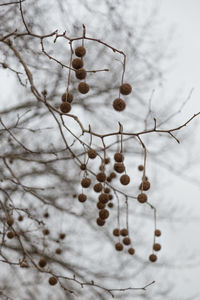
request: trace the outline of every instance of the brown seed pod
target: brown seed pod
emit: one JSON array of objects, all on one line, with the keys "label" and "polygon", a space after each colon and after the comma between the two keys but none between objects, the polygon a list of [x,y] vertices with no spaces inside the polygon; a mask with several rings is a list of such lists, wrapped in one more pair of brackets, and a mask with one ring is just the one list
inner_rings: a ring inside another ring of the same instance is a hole
[{"label": "brown seed pod", "polygon": [[99,193],[100,192],[102,191],[103,187],[101,183],[96,183],[98,184],[95,184],[93,188],[95,192]]},{"label": "brown seed pod", "polygon": [[124,158],[123,154],[121,153],[115,153],[114,156],[114,160],[117,162],[123,162]]},{"label": "brown seed pod", "polygon": [[76,70],[75,73],[77,79],[82,80],[86,78],[87,73],[84,68],[83,68]]},{"label": "brown seed pod", "polygon": [[125,174],[120,177],[120,181],[122,185],[128,185],[130,182],[130,177],[126,174]]},{"label": "brown seed pod", "polygon": [[105,208],[105,204],[101,202],[98,202],[97,204],[97,208],[100,209],[104,209]]},{"label": "brown seed pod", "polygon": [[115,163],[114,166],[114,170],[118,173],[123,173],[125,171],[125,167],[123,163]]},{"label": "brown seed pod", "polygon": [[109,158],[105,158],[104,161],[105,164],[109,164],[110,163],[110,159]]},{"label": "brown seed pod", "polygon": [[66,234],[64,233],[60,233],[59,236],[60,239],[64,239],[66,236]]},{"label": "brown seed pod", "polygon": [[43,231],[43,235],[49,235],[50,231],[47,229],[43,229],[42,233]]},{"label": "brown seed pod", "polygon": [[97,181],[102,182],[106,181],[106,174],[103,172],[101,172],[97,174],[96,177]]},{"label": "brown seed pod", "polygon": [[78,196],[78,200],[83,203],[84,202],[87,200],[87,196],[84,194],[79,194]]},{"label": "brown seed pod", "polygon": [[134,255],[135,252],[134,248],[130,248],[129,247],[128,252],[130,255]]},{"label": "brown seed pod", "polygon": [[79,92],[83,94],[85,94],[89,92],[89,85],[87,83],[83,82],[81,82],[80,84],[79,82],[78,88]]},{"label": "brown seed pod", "polygon": [[161,237],[161,231],[158,229],[156,229],[155,232],[155,236],[159,237],[160,235]]},{"label": "brown seed pod", "polygon": [[108,187],[104,189],[104,192],[108,194],[109,192],[110,194],[110,187],[109,189]]},{"label": "brown seed pod", "polygon": [[104,204],[108,202],[109,201],[109,197],[108,194],[104,193],[103,193],[99,195],[99,202],[103,203]]},{"label": "brown seed pod", "polygon": [[9,226],[12,226],[14,223],[14,219],[12,217],[8,217],[6,221]]},{"label": "brown seed pod", "polygon": [[58,281],[56,277],[53,276],[49,278],[49,284],[53,286],[54,285],[56,285]]},{"label": "brown seed pod", "polygon": [[55,252],[57,253],[55,254],[59,254],[58,255],[62,253],[62,249],[61,248],[57,248]]},{"label": "brown seed pod", "polygon": [[156,251],[160,251],[161,249],[161,245],[159,243],[155,243],[153,246],[153,249]]},{"label": "brown seed pod", "polygon": [[80,46],[76,48],[75,51],[76,56],[81,57],[83,57],[86,53],[86,49],[82,46]]},{"label": "brown seed pod", "polygon": [[81,164],[80,169],[82,170],[86,170],[86,164]]},{"label": "brown seed pod", "polygon": [[120,93],[124,95],[129,95],[131,93],[132,89],[131,85],[127,83],[125,83],[121,85],[120,88]]},{"label": "brown seed pod", "polygon": [[77,58],[73,59],[72,63],[72,67],[75,69],[79,69],[83,67],[83,61],[81,59]]},{"label": "brown seed pod", "polygon": [[100,165],[99,168],[100,171],[104,171],[105,167],[104,165]]},{"label": "brown seed pod", "polygon": [[39,261],[38,265],[42,268],[46,266],[47,262],[45,258],[41,258]]},{"label": "brown seed pod", "polygon": [[91,179],[87,177],[86,177],[82,179],[81,183],[82,187],[87,188],[89,187],[91,183]]},{"label": "brown seed pod", "polygon": [[60,108],[61,112],[66,113],[70,112],[71,108],[71,104],[68,102],[62,102],[60,106]]},{"label": "brown seed pod", "polygon": [[116,176],[117,176],[115,172],[112,172],[111,171],[110,176],[112,179],[116,178]]},{"label": "brown seed pod", "polygon": [[19,215],[18,218],[19,223],[20,222],[23,221],[23,216]]},{"label": "brown seed pod", "polygon": [[147,195],[143,193],[139,194],[137,198],[138,202],[143,203],[147,202]]},{"label": "brown seed pod", "polygon": [[67,102],[71,103],[73,101],[73,97],[72,93],[68,92],[69,93],[64,93],[62,96],[62,100],[63,102]]},{"label": "brown seed pod", "polygon": [[108,218],[109,216],[109,211],[107,209],[103,209],[99,211],[99,217],[104,220]]},{"label": "brown seed pod", "polygon": [[7,237],[10,239],[14,238],[15,235],[14,232],[10,231],[7,233]]},{"label": "brown seed pod", "polygon": [[138,168],[139,171],[143,171],[144,170],[144,166],[143,165],[139,165]]},{"label": "brown seed pod", "polygon": [[124,245],[130,245],[131,243],[131,241],[129,237],[125,237],[123,240]]},{"label": "brown seed pod", "polygon": [[98,226],[103,226],[105,224],[105,220],[101,219],[102,218],[97,218],[97,220],[96,221]]},{"label": "brown seed pod", "polygon": [[106,182],[111,182],[112,180],[112,179],[109,175],[106,180],[108,181]]},{"label": "brown seed pod", "polygon": [[109,205],[108,206],[109,208],[113,208],[113,203],[111,202],[107,204]]},{"label": "brown seed pod", "polygon": [[120,235],[125,237],[126,236],[128,235],[128,230],[125,228],[124,228],[120,230]]},{"label": "brown seed pod", "polygon": [[114,100],[113,103],[113,107],[116,111],[120,111],[119,112],[124,110],[126,106],[126,103],[120,98],[118,98]]},{"label": "brown seed pod", "polygon": [[113,235],[116,236],[120,236],[120,230],[117,228],[116,227],[113,231]]},{"label": "brown seed pod", "polygon": [[115,244],[115,249],[118,251],[122,251],[123,249],[123,245],[122,244],[118,242],[118,243]]},{"label": "brown seed pod", "polygon": [[93,149],[89,149],[88,152],[88,157],[91,159],[95,159],[97,155],[97,152]]},{"label": "brown seed pod", "polygon": [[148,181],[143,181],[143,185],[141,182],[139,189],[142,190],[146,191],[150,189],[150,182]]},{"label": "brown seed pod", "polygon": [[112,200],[113,199],[113,195],[111,194],[109,194],[109,200]]},{"label": "brown seed pod", "polygon": [[151,262],[155,262],[157,260],[157,256],[155,254],[151,254],[149,257],[149,259]]}]

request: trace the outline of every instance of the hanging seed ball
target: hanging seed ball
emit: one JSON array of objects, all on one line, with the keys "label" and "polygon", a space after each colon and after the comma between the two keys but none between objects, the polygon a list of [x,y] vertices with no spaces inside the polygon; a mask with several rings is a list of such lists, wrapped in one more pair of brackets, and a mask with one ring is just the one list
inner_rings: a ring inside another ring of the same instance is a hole
[{"label": "hanging seed ball", "polygon": [[12,217],[8,217],[6,222],[7,222],[8,225],[11,226],[14,224],[14,219]]},{"label": "hanging seed ball", "polygon": [[106,223],[105,222],[103,219],[99,218],[98,217],[96,221],[98,226],[102,226]]},{"label": "hanging seed ball", "polygon": [[109,194],[109,200],[112,200],[113,199],[113,195]]},{"label": "hanging seed ball", "polygon": [[57,253],[55,254],[61,254],[62,253],[62,249],[58,248],[57,248],[55,252]]},{"label": "hanging seed ball", "polygon": [[117,111],[123,111],[125,109],[126,105],[126,103],[120,98],[118,98],[114,100],[113,103],[113,108]]},{"label": "hanging seed ball", "polygon": [[71,109],[71,106],[69,102],[62,102],[60,106],[60,110],[64,113],[68,113]]},{"label": "hanging seed ball", "polygon": [[134,248],[130,248],[129,247],[128,252],[130,255],[134,255],[135,252]]},{"label": "hanging seed ball", "polygon": [[114,160],[117,162],[123,162],[124,158],[123,154],[121,153],[115,153],[114,156]]},{"label": "hanging seed ball", "polygon": [[49,278],[49,284],[53,286],[54,285],[56,285],[58,281],[56,277],[53,276]]},{"label": "hanging seed ball", "polygon": [[109,211],[107,209],[103,209],[99,211],[99,217],[104,220],[108,218],[109,216]]},{"label": "hanging seed ball", "polygon": [[129,237],[125,237],[123,240],[124,245],[130,245],[131,243],[131,241]]},{"label": "hanging seed ball", "polygon": [[86,170],[86,164],[81,164],[80,169],[82,170]]},{"label": "hanging seed ball", "polygon": [[39,261],[38,265],[42,268],[46,266],[47,262],[45,258],[41,258]]},{"label": "hanging seed ball", "polygon": [[122,185],[128,185],[130,182],[130,177],[127,175],[125,174],[120,177],[120,181]]},{"label": "hanging seed ball", "polygon": [[156,229],[155,232],[155,236],[159,237],[160,235],[161,237],[161,231],[158,229]]},{"label": "hanging seed ball", "polygon": [[72,63],[72,67],[77,70],[78,69],[82,68],[83,66],[83,61],[81,59],[77,58],[76,58],[74,59],[73,59]]},{"label": "hanging seed ball", "polygon": [[110,188],[106,188],[105,187],[104,192],[108,194],[109,192],[110,194]]},{"label": "hanging seed ball", "polygon": [[97,152],[93,149],[89,149],[88,152],[88,157],[91,159],[95,159],[97,155]]},{"label": "hanging seed ball", "polygon": [[89,85],[87,83],[83,82],[82,82],[78,85],[78,89],[80,93],[84,94],[88,93],[89,89]]},{"label": "hanging seed ball", "polygon": [[149,257],[149,259],[151,262],[155,262],[157,260],[157,256],[155,254],[151,254]]},{"label": "hanging seed ball", "polygon": [[19,222],[23,221],[23,216],[19,215],[21,216],[18,216],[18,220]]},{"label": "hanging seed ball", "polygon": [[109,175],[106,180],[108,181],[106,182],[111,182],[112,180],[112,179]]},{"label": "hanging seed ball", "polygon": [[161,249],[161,245],[159,243],[155,243],[153,246],[153,249],[156,251],[160,251]]},{"label": "hanging seed ball", "polygon": [[143,171],[144,170],[144,166],[143,165],[139,165],[138,168],[139,171]]},{"label": "hanging seed ball", "polygon": [[11,239],[15,236],[14,232],[10,231],[7,233],[7,237],[10,239]]},{"label": "hanging seed ball", "polygon": [[99,195],[99,202],[103,203],[104,204],[108,202],[109,201],[109,197],[108,194],[104,193],[103,193]]},{"label": "hanging seed ball", "polygon": [[113,235],[116,236],[120,236],[120,230],[117,228],[116,227],[113,231]]},{"label": "hanging seed ball", "polygon": [[96,177],[97,181],[102,182],[106,181],[106,174],[102,172],[101,172],[97,174]]},{"label": "hanging seed ball", "polygon": [[118,242],[118,243],[115,244],[115,249],[118,251],[122,251],[123,249],[123,245],[122,244]]},{"label": "hanging seed ball", "polygon": [[150,189],[150,182],[148,181],[143,181],[143,186],[141,182],[139,189],[142,190],[146,191]]},{"label": "hanging seed ball", "polygon": [[78,200],[83,203],[84,202],[87,200],[87,196],[84,194],[79,194],[78,196]]},{"label": "hanging seed ball", "polygon": [[118,173],[123,173],[125,171],[125,167],[123,163],[115,163],[114,166],[114,170]]},{"label": "hanging seed ball", "polygon": [[117,178],[116,177],[116,173],[115,172],[111,172],[110,175],[111,179]]},{"label": "hanging seed ball", "polygon": [[132,89],[131,85],[127,83],[125,83],[121,85],[120,88],[120,93],[124,95],[129,95],[131,93]]},{"label": "hanging seed ball", "polygon": [[125,228],[120,230],[120,235],[125,237],[126,236],[128,235],[128,230]]},{"label": "hanging seed ball", "polygon": [[105,167],[104,165],[100,165],[99,168],[100,171],[102,171],[106,168]]},{"label": "hanging seed ball", "polygon": [[95,184],[93,188],[95,192],[99,193],[100,192],[101,192],[103,187],[101,183],[96,183],[98,184]]},{"label": "hanging seed ball", "polygon": [[63,102],[67,102],[71,103],[73,101],[73,97],[72,93],[67,92],[69,93],[64,93],[62,96],[62,100]]},{"label": "hanging seed ball", "polygon": [[105,158],[104,161],[105,164],[109,164],[110,163],[110,159],[109,158]]},{"label": "hanging seed ball", "polygon": [[140,203],[144,203],[147,202],[147,195],[143,193],[142,193],[138,195],[137,199]]},{"label": "hanging seed ball", "polygon": [[81,183],[82,187],[87,188],[89,187],[91,183],[91,179],[86,177],[82,179]]},{"label": "hanging seed ball", "polygon": [[60,233],[59,236],[60,239],[64,239],[66,236],[66,234],[64,233]]},{"label": "hanging seed ball", "polygon": [[43,229],[43,235],[49,235],[50,231],[47,229]]},{"label": "hanging seed ball", "polygon": [[86,53],[86,49],[82,46],[80,46],[76,48],[75,51],[76,56],[81,57],[83,57]]},{"label": "hanging seed ball", "polygon": [[111,208],[113,208],[113,203],[109,202],[111,203],[108,203],[108,207]]},{"label": "hanging seed ball", "polygon": [[75,74],[77,79],[81,80],[85,79],[87,74],[85,70],[85,69],[82,68],[77,70],[76,69]]},{"label": "hanging seed ball", "polygon": [[105,204],[101,202],[98,202],[97,204],[97,208],[100,209],[104,209],[105,208]]}]

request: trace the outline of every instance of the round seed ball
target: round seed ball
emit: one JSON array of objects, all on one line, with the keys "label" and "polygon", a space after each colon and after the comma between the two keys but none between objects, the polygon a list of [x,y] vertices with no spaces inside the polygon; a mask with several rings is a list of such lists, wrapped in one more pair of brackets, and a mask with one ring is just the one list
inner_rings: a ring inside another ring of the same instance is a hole
[{"label": "round seed ball", "polygon": [[120,93],[124,95],[129,95],[131,93],[132,89],[131,85],[127,83],[125,83],[121,85],[120,88]]},{"label": "round seed ball", "polygon": [[80,46],[76,48],[75,51],[76,56],[81,57],[83,57],[86,53],[86,49],[82,46]]},{"label": "round seed ball", "polygon": [[61,248],[57,248],[55,252],[57,253],[55,254],[61,254],[62,253],[62,249]]},{"label": "round seed ball", "polygon": [[113,208],[113,203],[109,202],[111,203],[108,203],[108,207],[111,208]]},{"label": "round seed ball", "polygon": [[110,194],[110,187],[109,189],[108,187],[104,189],[104,192],[108,194],[109,192]]},{"label": "round seed ball", "polygon": [[101,192],[103,187],[101,183],[96,183],[98,184],[95,184],[93,188],[95,192],[99,193],[100,192]]},{"label": "round seed ball", "polygon": [[100,209],[104,209],[105,208],[105,204],[101,202],[98,202],[97,204],[97,208]]},{"label": "round seed ball", "polygon": [[66,236],[66,234],[64,233],[60,233],[59,236],[60,239],[64,239]]},{"label": "round seed ball", "polygon": [[161,231],[158,229],[156,229],[155,232],[155,236],[159,237],[160,235],[161,237]]},{"label": "round seed ball", "polygon": [[102,218],[97,218],[97,220],[96,221],[98,226],[103,226],[105,224],[105,220],[101,219]]},{"label": "round seed ball", "polygon": [[81,164],[80,169],[82,170],[86,170],[86,164]]},{"label": "round seed ball", "polygon": [[123,154],[121,153],[115,153],[114,156],[114,160],[117,162],[123,162],[124,158]]},{"label": "round seed ball", "polygon": [[64,93],[62,96],[62,100],[63,102],[67,102],[71,103],[73,101],[73,97],[72,93],[67,92],[69,93]]},{"label": "round seed ball", "polygon": [[23,221],[23,216],[19,215],[18,218],[19,223],[20,222]]},{"label": "round seed ball", "polygon": [[118,242],[118,243],[115,244],[115,249],[118,251],[122,251],[123,249],[123,245],[122,244]]},{"label": "round seed ball", "polygon": [[112,179],[109,175],[106,180],[108,181],[106,182],[111,182],[112,180]]},{"label": "round seed ball", "polygon": [[39,261],[38,265],[42,268],[46,266],[47,262],[45,258],[41,258]]},{"label": "round seed ball", "polygon": [[109,216],[109,211],[107,209],[103,209],[99,211],[99,217],[104,220],[105,218],[106,220]]},{"label": "round seed ball", "polygon": [[78,85],[78,89],[80,93],[84,94],[88,93],[89,89],[89,85],[87,83],[83,82],[82,82]]},{"label": "round seed ball", "polygon": [[54,285],[56,285],[58,281],[56,277],[53,276],[49,278],[49,284],[53,286]]},{"label": "round seed ball", "polygon": [[120,230],[117,228],[116,227],[113,231],[113,235],[116,236],[120,236]]},{"label": "round seed ball", "polygon": [[145,192],[146,191],[150,189],[150,182],[148,181],[143,181],[143,186],[141,182],[139,189],[142,190],[142,188]]},{"label": "round seed ball", "polygon": [[47,229],[43,229],[43,235],[49,235],[50,231]]},{"label": "round seed ball", "polygon": [[129,247],[128,252],[130,255],[134,255],[135,252],[134,248],[130,248]]},{"label": "round seed ball", "polygon": [[14,224],[14,219],[12,217],[8,217],[6,222],[7,222],[8,225],[11,226]]},{"label": "round seed ball", "polygon": [[79,69],[83,67],[83,61],[81,59],[77,58],[73,59],[72,63],[72,67],[75,69]]},{"label": "round seed ball", "polygon": [[120,181],[122,185],[128,185],[130,182],[130,177],[127,175],[125,174],[120,177]]},{"label": "round seed ball", "polygon": [[102,182],[106,181],[106,174],[102,172],[101,172],[97,174],[96,177],[97,181]]},{"label": "round seed ball", "polygon": [[7,237],[10,239],[14,238],[15,235],[14,232],[10,231],[7,233]]},{"label": "round seed ball", "polygon": [[131,241],[129,237],[125,237],[123,240],[124,245],[130,245],[131,243]]},{"label": "round seed ball", "polygon": [[113,195],[111,194],[109,194],[109,200],[112,200],[113,199]]},{"label": "round seed ball", "polygon": [[85,79],[87,74],[85,70],[85,69],[82,68],[77,70],[76,69],[75,74],[77,79],[81,80]]},{"label": "round seed ball", "polygon": [[84,194],[79,194],[78,196],[78,200],[83,203],[84,202],[87,200],[87,196]]},{"label": "round seed ball", "polygon": [[126,103],[120,98],[118,98],[114,100],[113,103],[113,107],[116,111],[120,111],[119,112],[124,110],[126,106]]},{"label": "round seed ball", "polygon": [[161,249],[161,245],[159,243],[155,243],[153,246],[153,249],[156,251],[160,251]]},{"label": "round seed ball", "polygon": [[125,237],[126,236],[128,235],[128,230],[125,228],[124,228],[120,230],[120,235]]},{"label": "round seed ball", "polygon": [[157,256],[155,254],[151,254],[149,257],[149,259],[151,262],[155,262],[157,260]]},{"label": "round seed ball", "polygon": [[143,193],[142,193],[138,195],[137,199],[140,203],[144,203],[147,202],[147,195]]},{"label": "round seed ball", "polygon": [[108,194],[104,193],[103,193],[99,195],[99,202],[103,203],[104,204],[108,202],[109,201],[109,197]]},{"label": "round seed ball", "polygon": [[144,166],[143,165],[139,165],[138,168],[139,171],[143,171],[144,170]]},{"label": "round seed ball", "polygon": [[105,158],[104,161],[105,164],[109,164],[110,163],[110,159],[109,158]]},{"label": "round seed ball", "polygon": [[67,113],[71,110],[71,106],[69,102],[62,102],[60,106],[60,108],[61,112],[66,113]]},{"label": "round seed ball", "polygon": [[125,171],[125,167],[123,163],[115,163],[114,166],[114,170],[118,173],[123,173]]},{"label": "round seed ball", "polygon": [[91,183],[91,179],[86,177],[82,179],[81,183],[82,187],[87,188],[89,187]]},{"label": "round seed ball", "polygon": [[110,175],[111,179],[117,178],[116,177],[116,173],[115,172],[111,172]]},{"label": "round seed ball", "polygon": [[93,149],[89,149],[88,152],[88,157],[91,159],[95,159],[97,155],[96,151]]}]

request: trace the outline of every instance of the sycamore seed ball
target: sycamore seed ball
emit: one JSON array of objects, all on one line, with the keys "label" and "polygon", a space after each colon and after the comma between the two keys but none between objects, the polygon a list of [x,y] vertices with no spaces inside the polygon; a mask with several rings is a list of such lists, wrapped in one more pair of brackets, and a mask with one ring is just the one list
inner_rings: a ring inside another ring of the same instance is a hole
[{"label": "sycamore seed ball", "polygon": [[115,249],[118,251],[122,251],[123,249],[123,245],[119,242],[115,244]]},{"label": "sycamore seed ball", "polygon": [[89,149],[88,152],[88,157],[91,159],[95,159],[97,155],[97,152],[93,149]]},{"label": "sycamore seed ball", "polygon": [[102,191],[103,187],[101,183],[96,183],[98,184],[95,184],[93,188],[95,192],[99,193],[100,192]]},{"label": "sycamore seed ball", "polygon": [[89,85],[87,83],[83,82],[81,82],[78,86],[78,88],[79,92],[83,94],[87,94],[89,91]]},{"label": "sycamore seed ball", "polygon": [[124,95],[129,95],[131,93],[132,89],[131,85],[127,83],[125,83],[121,85],[120,88],[120,93]]},{"label": "sycamore seed ball", "polygon": [[122,185],[128,185],[130,182],[130,177],[126,174],[125,174],[120,177],[120,181]]},{"label": "sycamore seed ball", "polygon": [[76,48],[75,51],[76,56],[81,57],[83,57],[86,53],[86,49],[82,46],[80,46]]},{"label": "sycamore seed ball", "polygon": [[153,246],[153,249],[156,251],[160,251],[161,249],[161,245],[159,243],[155,243]]},{"label": "sycamore seed ball", "polygon": [[68,92],[69,93],[64,93],[61,98],[62,98],[63,103],[64,102],[68,102],[71,103],[73,101],[73,97],[72,93]]},{"label": "sycamore seed ball", "polygon": [[161,231],[158,229],[156,229],[155,232],[155,236],[159,237],[160,235],[161,237]]},{"label": "sycamore seed ball", "polygon": [[83,68],[76,70],[75,73],[77,79],[81,80],[85,79],[87,74],[84,68]]},{"label": "sycamore seed ball", "polygon": [[61,112],[66,113],[70,112],[71,108],[71,106],[69,102],[62,102],[60,106],[60,108]]},{"label": "sycamore seed ball", "polygon": [[82,187],[87,188],[89,187],[91,183],[91,179],[86,177],[82,179],[81,183]]},{"label": "sycamore seed ball", "polygon": [[105,220],[101,219],[102,218],[97,218],[97,220],[96,221],[98,226],[103,226],[105,224]]},{"label": "sycamore seed ball", "polygon": [[82,203],[86,201],[87,200],[87,196],[84,194],[79,194],[78,197],[79,202],[83,202]]},{"label": "sycamore seed ball", "polygon": [[117,228],[116,227],[113,231],[113,235],[116,236],[120,236],[120,230]]},{"label": "sycamore seed ball", "polygon": [[147,195],[143,193],[139,194],[137,198],[138,202],[143,203],[147,202]]},{"label": "sycamore seed ball", "polygon": [[126,103],[120,98],[118,98],[114,100],[113,103],[113,107],[116,111],[120,112],[124,110],[126,106]]},{"label": "sycamore seed ball", "polygon": [[157,260],[157,256],[155,254],[151,254],[149,257],[149,259],[151,262],[155,262]]},{"label": "sycamore seed ball", "polygon": [[49,284],[53,286],[54,285],[56,285],[58,281],[56,277],[53,276],[49,278]]},{"label": "sycamore seed ball", "polygon": [[72,67],[75,69],[79,69],[83,67],[83,61],[81,59],[77,58],[75,58],[72,62]]},{"label": "sycamore seed ball", "polygon": [[124,158],[123,154],[122,153],[118,153],[118,152],[114,154],[114,160],[117,162],[123,162]]}]

